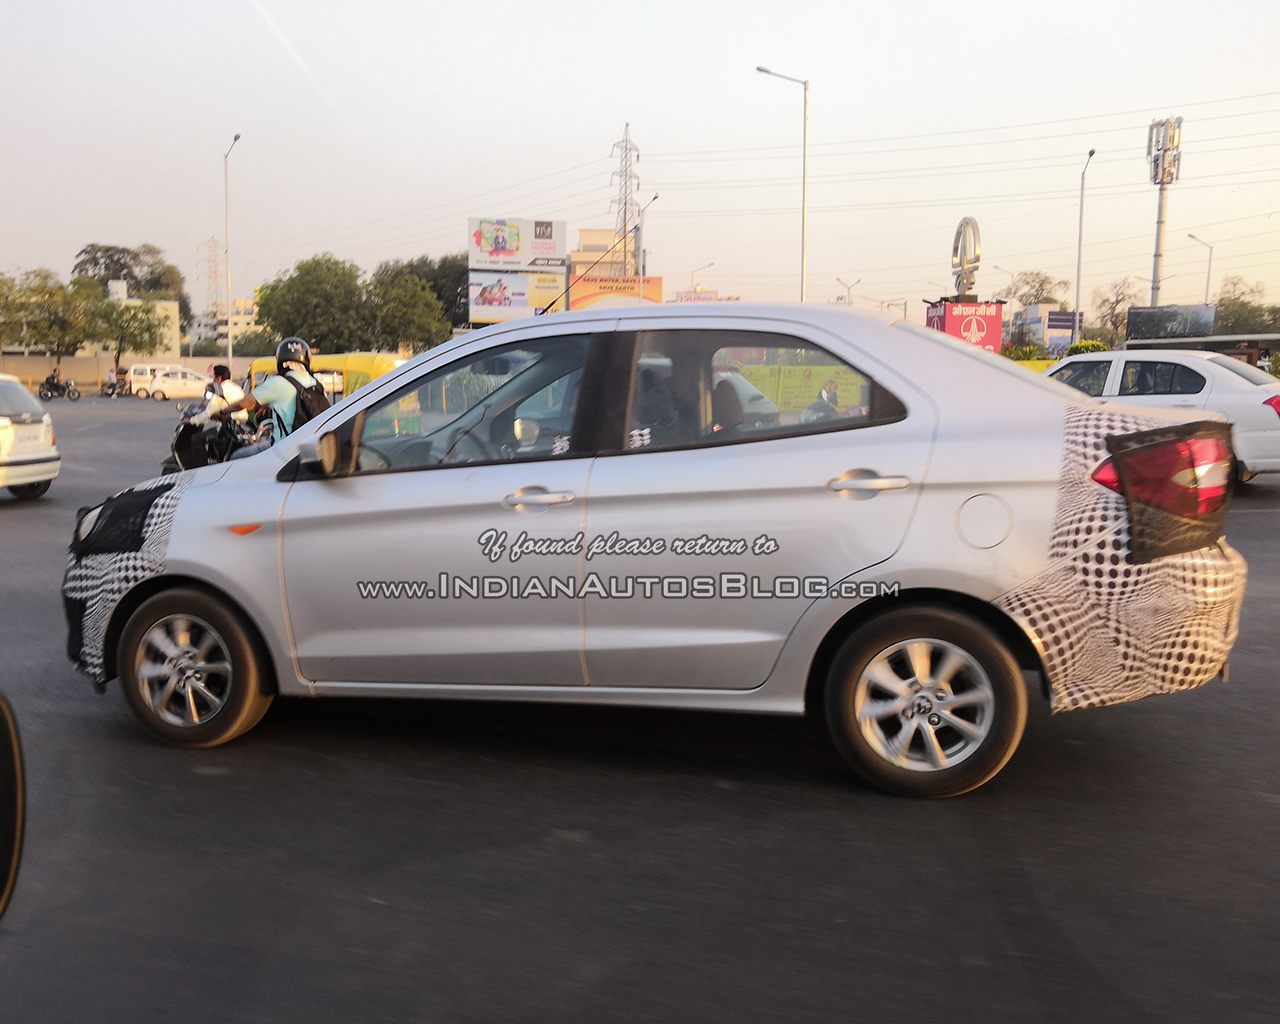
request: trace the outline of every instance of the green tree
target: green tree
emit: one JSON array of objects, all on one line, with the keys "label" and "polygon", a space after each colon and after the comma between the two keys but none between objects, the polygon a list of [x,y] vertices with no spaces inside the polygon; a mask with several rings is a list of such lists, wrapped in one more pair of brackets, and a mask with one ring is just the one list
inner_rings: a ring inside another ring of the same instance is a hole
[{"label": "green tree", "polygon": [[1095,289],[1092,296],[1092,304],[1099,321],[1098,339],[1112,346],[1124,336],[1126,326],[1128,309],[1137,299],[1139,294],[1136,286],[1127,276],[1106,286]]},{"label": "green tree", "polygon": [[372,277],[377,280],[403,273],[408,273],[428,283],[441,303],[444,315],[452,326],[464,326],[470,320],[467,258],[465,253],[444,255],[438,259],[422,256],[406,262],[397,260],[385,262],[376,269]]},{"label": "green tree", "polygon": [[1081,340],[1070,345],[1067,349],[1065,355],[1071,356],[1096,352],[1103,352],[1111,350],[1109,345],[1097,340]]},{"label": "green tree", "polygon": [[144,303],[135,305],[116,302],[103,302],[99,308],[99,329],[101,339],[112,344],[115,369],[119,372],[122,354],[128,352],[144,355],[152,353],[160,346],[163,336],[163,321],[154,306]]},{"label": "green tree", "polygon": [[[262,328],[257,328],[245,332],[236,339],[233,345],[234,356],[257,357],[274,354],[281,338],[273,332]],[[225,344],[221,348],[225,354]]]},{"label": "green tree", "polygon": [[1016,300],[1026,306],[1040,303],[1061,304],[1061,299],[1057,296],[1070,284],[1067,280],[1054,278],[1044,272],[1034,271],[1016,273],[1007,287],[996,293],[994,297],[1009,300]]},{"label": "green tree", "polygon": [[82,276],[94,279],[104,285],[111,280],[123,280],[127,284],[129,297],[156,300],[173,300],[179,302],[179,317],[181,330],[189,329],[192,318],[191,300],[185,291],[185,279],[178,268],[165,260],[163,251],[154,245],[144,244],[132,249],[124,247],[92,243],[79,250],[73,269],[73,277]]},{"label": "green tree", "polygon": [[293,271],[262,286],[258,292],[258,320],[281,337],[299,336],[325,353],[347,352],[368,349],[373,342],[368,306],[360,269],[356,264],[340,260],[331,254],[325,253],[297,263]]},{"label": "green tree", "polygon": [[217,358],[226,356],[226,345],[223,339],[214,336],[205,338],[192,343],[190,350],[192,356]]},{"label": "green tree", "polygon": [[69,285],[63,283],[55,272],[44,268],[22,273],[17,279],[6,278],[3,284],[4,325],[0,330],[7,344],[55,355],[58,359],[75,354],[85,342],[96,341],[100,307],[104,301],[104,290],[97,282],[85,277],[75,277]]},{"label": "green tree", "polygon": [[416,353],[429,349],[448,339],[451,333],[451,323],[445,318],[441,303],[429,283],[404,268],[374,276],[367,286],[366,295],[373,332],[372,347],[377,350],[398,350],[403,344]]}]

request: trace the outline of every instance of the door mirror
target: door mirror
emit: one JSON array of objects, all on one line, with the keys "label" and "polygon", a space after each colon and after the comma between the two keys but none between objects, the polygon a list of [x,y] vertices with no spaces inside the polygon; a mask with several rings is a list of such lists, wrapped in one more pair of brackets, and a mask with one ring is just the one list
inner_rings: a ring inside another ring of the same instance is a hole
[{"label": "door mirror", "polygon": [[176,404],[176,408],[177,412],[181,413],[183,409],[183,404],[180,402]]},{"label": "door mirror", "polygon": [[299,468],[308,475],[329,478],[337,475],[338,449],[338,438],[334,432],[325,432],[317,437],[303,441],[299,447]]},{"label": "door mirror", "polygon": [[14,889],[21,855],[24,819],[25,792],[22,755],[16,721],[7,702],[0,696],[0,916],[2,916]]}]

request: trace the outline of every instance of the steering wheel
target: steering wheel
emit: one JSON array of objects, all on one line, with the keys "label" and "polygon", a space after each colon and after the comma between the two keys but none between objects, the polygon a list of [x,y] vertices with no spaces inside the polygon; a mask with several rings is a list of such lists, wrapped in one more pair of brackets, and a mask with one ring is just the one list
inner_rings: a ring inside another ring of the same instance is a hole
[{"label": "steering wheel", "polygon": [[460,464],[495,461],[494,457],[485,443],[473,432],[467,432],[455,442],[441,462],[443,464]]}]

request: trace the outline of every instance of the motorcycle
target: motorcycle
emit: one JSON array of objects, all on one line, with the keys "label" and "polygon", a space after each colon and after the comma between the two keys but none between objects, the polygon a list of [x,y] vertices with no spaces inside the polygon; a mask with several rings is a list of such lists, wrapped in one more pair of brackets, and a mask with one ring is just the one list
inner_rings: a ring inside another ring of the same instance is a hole
[{"label": "motorcycle", "polygon": [[130,388],[128,380],[123,378],[118,378],[114,383],[108,382],[101,383],[100,390],[101,396],[111,398],[129,394]]},{"label": "motorcycle", "polygon": [[47,401],[55,397],[65,397],[70,401],[78,401],[82,393],[76,388],[73,380],[62,381],[50,381],[46,379],[41,384],[39,390],[40,400]]},{"label": "motorcycle", "polygon": [[162,463],[160,475],[167,475],[212,464],[229,461],[233,452],[261,440],[270,435],[274,428],[270,420],[255,428],[249,424],[231,418],[221,422],[213,421],[203,425],[191,423],[190,418],[198,415],[207,408],[213,392],[206,392],[201,401],[185,409],[180,402],[177,407],[181,419],[171,439],[170,454]]}]

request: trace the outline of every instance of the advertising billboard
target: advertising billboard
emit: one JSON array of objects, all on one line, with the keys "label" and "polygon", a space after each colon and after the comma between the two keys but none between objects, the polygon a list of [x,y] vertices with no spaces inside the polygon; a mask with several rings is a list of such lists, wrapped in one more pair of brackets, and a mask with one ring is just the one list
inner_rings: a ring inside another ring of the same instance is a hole
[{"label": "advertising billboard", "polygon": [[512,271],[565,268],[567,260],[567,222],[541,219],[488,217],[468,219],[468,266],[472,269],[500,269]]},{"label": "advertising billboard", "polygon": [[663,279],[659,277],[644,277],[642,283],[639,277],[620,277],[600,275],[584,275],[573,280],[570,295],[570,310],[576,310],[597,307],[633,306],[641,304],[661,304],[663,296]]},{"label": "advertising billboard", "polygon": [[[1066,349],[1070,347],[1074,323],[1078,315],[1066,310],[1066,312],[1049,312],[1045,318],[1044,331],[1044,344],[1050,355],[1059,356],[1065,353]],[[1080,326],[1083,330],[1083,318],[1081,317]]]},{"label": "advertising billboard", "polygon": [[1216,313],[1216,305],[1175,305],[1151,307],[1129,307],[1126,324],[1126,340],[1206,337],[1212,334]]},{"label": "advertising billboard", "polygon": [[[563,274],[515,273],[471,270],[469,274],[469,292],[470,320],[474,323],[493,323],[533,316],[560,296],[564,289]],[[552,309],[559,311],[563,310],[564,302],[562,296]]]},{"label": "advertising billboard", "polygon": [[926,307],[926,326],[961,339],[970,344],[998,353],[1001,349],[1003,304],[999,303],[959,303],[941,302]]}]

